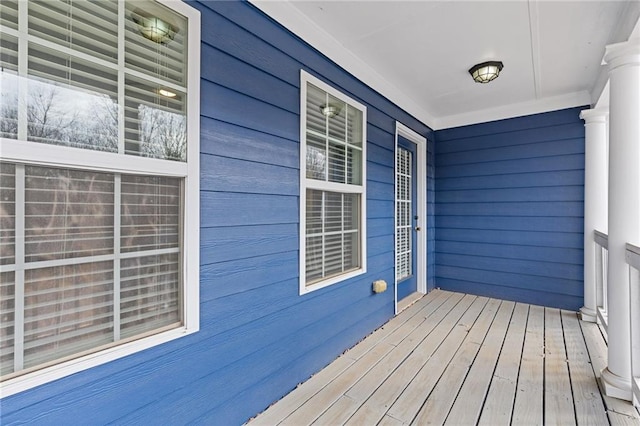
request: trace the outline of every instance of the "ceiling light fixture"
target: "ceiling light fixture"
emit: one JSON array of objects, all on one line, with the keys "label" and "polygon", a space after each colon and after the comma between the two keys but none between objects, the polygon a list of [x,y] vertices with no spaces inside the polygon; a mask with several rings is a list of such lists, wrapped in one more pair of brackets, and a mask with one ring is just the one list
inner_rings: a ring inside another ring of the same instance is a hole
[{"label": "ceiling light fixture", "polygon": [[176,93],[166,89],[159,89],[158,92],[158,94],[169,98],[173,98],[177,96],[177,94]]},{"label": "ceiling light fixture", "polygon": [[171,24],[155,16],[152,16],[139,9],[133,11],[131,16],[132,20],[136,23],[141,34],[146,38],[159,44],[167,43],[173,39],[178,30]]},{"label": "ceiling light fixture", "polygon": [[488,61],[473,66],[469,71],[474,81],[480,83],[488,83],[498,77],[500,72],[503,68],[503,63],[500,61]]},{"label": "ceiling light fixture", "polygon": [[336,116],[340,113],[341,109],[339,106],[331,104],[328,104],[320,106],[320,110],[324,116],[329,117],[327,118],[332,118]]}]

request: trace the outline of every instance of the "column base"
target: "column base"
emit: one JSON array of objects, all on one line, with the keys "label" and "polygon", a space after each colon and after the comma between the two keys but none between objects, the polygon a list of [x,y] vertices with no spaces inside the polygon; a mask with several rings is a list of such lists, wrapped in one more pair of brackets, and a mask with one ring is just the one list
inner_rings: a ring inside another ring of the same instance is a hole
[{"label": "column base", "polygon": [[612,397],[628,401],[632,401],[631,381],[619,376],[609,371],[608,367],[602,370],[600,379],[606,395]]},{"label": "column base", "polygon": [[586,307],[582,307],[580,310],[580,318],[582,321],[596,323],[597,321],[597,311]]}]

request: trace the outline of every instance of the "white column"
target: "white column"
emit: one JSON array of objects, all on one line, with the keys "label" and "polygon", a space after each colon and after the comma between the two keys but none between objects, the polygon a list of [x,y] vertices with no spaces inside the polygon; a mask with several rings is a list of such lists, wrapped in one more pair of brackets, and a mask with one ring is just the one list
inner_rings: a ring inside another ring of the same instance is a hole
[{"label": "white column", "polygon": [[608,281],[608,366],[602,372],[602,381],[607,395],[627,400],[631,399],[630,339],[629,286],[629,273],[625,258],[625,243],[640,244],[640,39],[634,39],[627,42],[611,45],[606,48],[605,61],[609,68],[610,90],[609,143],[609,175],[608,238],[609,258]]},{"label": "white column", "polygon": [[596,322],[597,314],[596,271],[595,258],[597,246],[594,241],[594,229],[607,234],[608,229],[607,216],[608,197],[607,150],[607,122],[608,110],[602,109],[592,109],[582,111],[579,117],[585,121],[585,151],[584,214],[584,305],[580,311],[582,321]]}]

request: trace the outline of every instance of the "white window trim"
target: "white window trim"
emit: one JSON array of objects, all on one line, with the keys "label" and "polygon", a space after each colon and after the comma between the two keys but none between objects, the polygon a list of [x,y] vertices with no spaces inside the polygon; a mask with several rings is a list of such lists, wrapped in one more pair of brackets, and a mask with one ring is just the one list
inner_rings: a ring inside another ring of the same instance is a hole
[{"label": "white window trim", "polygon": [[[91,164],[90,169],[116,173],[148,173],[156,175],[184,177],[184,199],[183,284],[183,298],[184,326],[116,346],[16,377],[5,381],[0,386],[0,398],[6,397],[87,369],[98,366],[199,331],[200,325],[199,280],[200,228],[199,174],[200,144],[200,45],[201,35],[200,12],[180,0],[155,0],[188,18],[188,43],[187,52],[189,60],[187,79],[187,163],[115,154],[76,148],[64,147],[0,138],[1,161],[87,169],[87,164]],[[135,164],[133,168],[126,167]]]},{"label": "white window trim", "polygon": [[[300,216],[299,249],[299,294],[303,295],[366,273],[367,267],[366,204],[366,188],[367,174],[366,170],[367,156],[367,107],[363,104],[342,93],[301,68],[300,75],[300,196],[299,212]],[[308,179],[306,175],[306,129],[307,113],[306,109],[307,95],[307,83],[310,83],[326,92],[350,105],[359,109],[363,112],[362,147],[362,162],[361,166],[362,180],[362,185],[345,184]],[[360,194],[360,249],[361,263],[359,268],[318,281],[311,285],[307,286],[306,281],[306,193],[307,189],[345,193]]]}]

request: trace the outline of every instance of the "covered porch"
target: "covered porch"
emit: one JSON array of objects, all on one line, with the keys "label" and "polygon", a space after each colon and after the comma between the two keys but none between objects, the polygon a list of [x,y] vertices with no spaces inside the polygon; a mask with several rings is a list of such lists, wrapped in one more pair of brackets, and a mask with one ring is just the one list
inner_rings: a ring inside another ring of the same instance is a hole
[{"label": "covered porch", "polygon": [[352,424],[356,425],[445,424],[527,425],[532,424],[640,424],[638,413],[630,402],[605,396],[599,382],[600,371],[607,365],[606,335],[596,323],[580,321],[575,312],[439,290],[434,290],[414,303],[268,409],[250,421],[250,425]]}]

